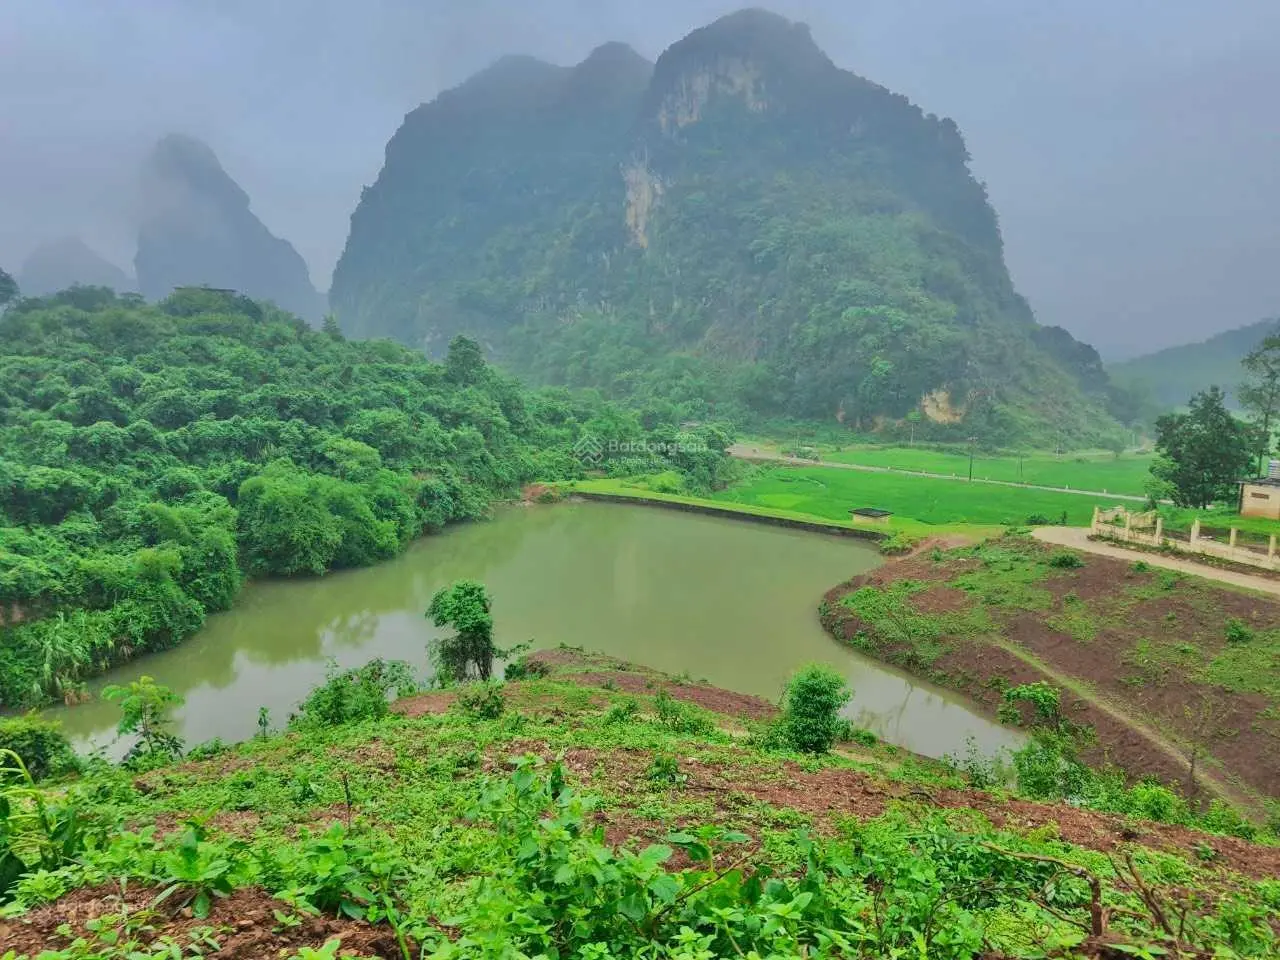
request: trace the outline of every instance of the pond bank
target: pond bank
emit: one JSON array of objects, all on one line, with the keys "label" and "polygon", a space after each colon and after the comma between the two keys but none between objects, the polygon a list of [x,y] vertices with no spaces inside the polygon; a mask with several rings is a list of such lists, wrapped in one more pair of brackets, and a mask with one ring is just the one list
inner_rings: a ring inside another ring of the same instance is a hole
[{"label": "pond bank", "polygon": [[[1269,746],[1280,732],[1277,708],[1280,692],[1264,665],[1280,641],[1280,603],[1214,586],[1211,582],[1101,557],[1058,552],[1024,536],[897,562],[853,578],[828,592],[820,609],[824,626],[833,637],[877,658],[964,694],[989,716],[996,716],[1006,688],[1043,681],[1061,691],[1061,713],[1068,721],[1094,728],[1098,743],[1083,754],[1095,766],[1114,764],[1134,777],[1153,776],[1193,794],[1206,791],[1256,811],[1259,797],[1280,794],[1280,758]],[[1224,637],[1224,627],[1233,623],[1252,639],[1234,643]],[[1194,786],[1188,781],[1192,752],[1198,756]]]},{"label": "pond bank", "polygon": [[877,542],[889,536],[885,531],[841,525],[828,521],[790,517],[783,514],[714,505],[709,502],[652,492],[634,495],[599,492],[574,488],[570,496],[589,500],[661,508],[720,517]]}]

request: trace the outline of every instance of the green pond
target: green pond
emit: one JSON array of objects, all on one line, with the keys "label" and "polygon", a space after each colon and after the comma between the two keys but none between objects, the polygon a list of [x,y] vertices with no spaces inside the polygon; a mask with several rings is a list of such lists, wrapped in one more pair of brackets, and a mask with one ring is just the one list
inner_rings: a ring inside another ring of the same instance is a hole
[{"label": "green pond", "polygon": [[[987,753],[1018,743],[1018,734],[986,720],[942,692],[910,680],[836,643],[821,627],[816,610],[824,590],[881,562],[873,547],[849,539],[715,517],[636,506],[582,502],[501,509],[492,521],[459,526],[418,542],[401,557],[378,566],[315,578],[254,583],[246,587],[233,610],[212,616],[203,630],[180,646],[116,669],[90,687],[94,694],[105,684],[126,682],[146,673],[183,694],[185,705],[176,713],[178,732],[191,744],[217,737],[232,742],[255,733],[259,707],[268,706],[274,726],[280,726],[308,691],[322,679],[331,660],[346,668],[377,657],[405,659],[426,672],[426,646],[437,632],[423,614],[434,591],[458,578],[477,578],[490,588],[499,646],[531,641],[535,647],[578,646],[776,701],[790,672],[803,663],[821,661],[841,670],[855,692],[848,716],[892,742],[925,755],[964,754],[970,737]],[[94,699],[77,707],[52,709],[83,748],[103,745],[112,754],[116,706]]]}]

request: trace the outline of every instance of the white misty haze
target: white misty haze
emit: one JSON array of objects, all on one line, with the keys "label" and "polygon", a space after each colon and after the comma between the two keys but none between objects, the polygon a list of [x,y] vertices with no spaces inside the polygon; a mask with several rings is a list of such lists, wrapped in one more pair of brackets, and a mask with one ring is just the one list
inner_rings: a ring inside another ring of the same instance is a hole
[{"label": "white misty haze", "polygon": [[[1061,324],[1113,356],[1202,337],[1280,311],[1280,5],[1273,0],[1080,0],[1071,4],[1028,3],[1024,0],[777,0],[764,6],[812,25],[815,39],[837,63],[905,94],[926,110],[957,120],[1002,222],[1010,270],[1044,323]],[[74,233],[132,273],[132,208],[140,159],[158,136],[177,129],[208,141],[270,229],[292,242],[309,264],[316,286],[326,288],[361,187],[376,178],[385,144],[406,112],[505,53],[522,52],[570,64],[606,40],[625,40],[651,59],[691,29],[745,4],[712,0],[543,0],[539,2],[340,0],[4,0],[0,26],[0,263],[12,272],[39,242]]]}]

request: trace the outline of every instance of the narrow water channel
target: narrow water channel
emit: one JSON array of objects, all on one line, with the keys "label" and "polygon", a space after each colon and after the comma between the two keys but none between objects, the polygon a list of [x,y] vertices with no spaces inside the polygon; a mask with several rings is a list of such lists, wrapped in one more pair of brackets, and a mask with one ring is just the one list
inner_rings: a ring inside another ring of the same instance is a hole
[{"label": "narrow water channel", "polygon": [[[461,526],[420,541],[401,557],[375,567],[317,578],[251,584],[232,611],[213,616],[199,634],[177,648],[119,668],[93,685],[92,691],[148,674],[184,695],[185,705],[176,713],[181,735],[192,744],[215,737],[236,741],[254,734],[259,707],[266,706],[278,727],[309,689],[322,680],[329,660],[346,668],[377,656],[407,660],[426,671],[426,643],[437,633],[423,614],[434,591],[460,577],[484,581],[493,596],[497,643],[504,647],[531,640],[536,648],[570,644],[776,701],[791,671],[809,661],[827,662],[845,674],[855,694],[847,713],[885,739],[925,755],[963,754],[971,737],[984,753],[1017,744],[1017,734],[979,716],[941,691],[922,686],[838,644],[821,629],[816,610],[824,590],[881,562],[875,550],[857,541],[739,521],[644,507],[597,503],[503,508],[492,521]],[[52,710],[84,748],[110,743],[117,708],[96,699],[80,706]]]}]

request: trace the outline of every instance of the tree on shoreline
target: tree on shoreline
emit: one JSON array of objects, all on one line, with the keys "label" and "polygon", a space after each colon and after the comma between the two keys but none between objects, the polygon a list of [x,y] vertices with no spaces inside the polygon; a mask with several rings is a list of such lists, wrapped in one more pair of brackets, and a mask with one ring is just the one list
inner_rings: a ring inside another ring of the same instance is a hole
[{"label": "tree on shoreline", "polygon": [[438,677],[450,682],[461,682],[467,678],[473,667],[481,680],[489,680],[496,652],[492,637],[493,624],[490,599],[483,584],[472,580],[460,580],[434,594],[426,614],[437,627],[453,626],[457,631],[456,635],[434,642],[432,656]]}]

